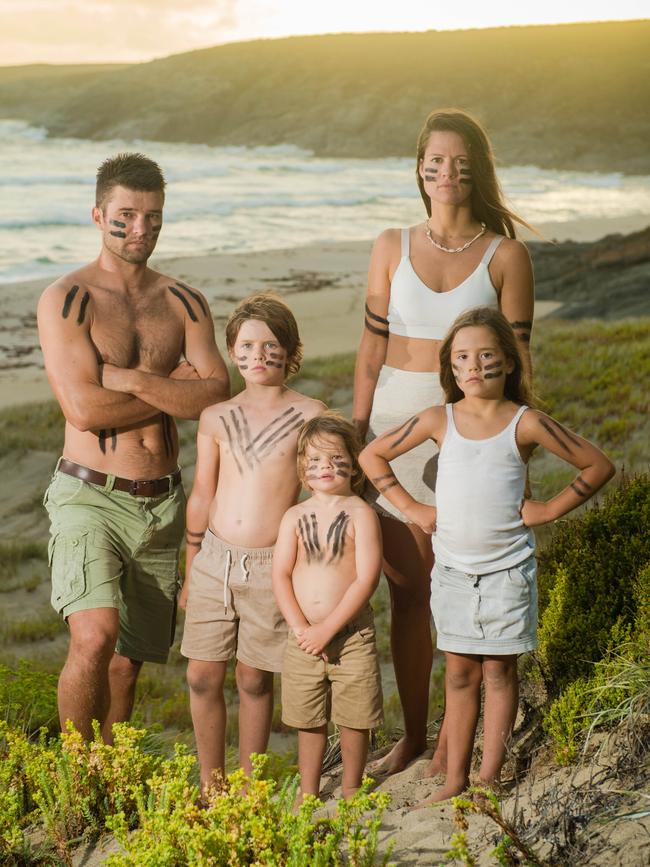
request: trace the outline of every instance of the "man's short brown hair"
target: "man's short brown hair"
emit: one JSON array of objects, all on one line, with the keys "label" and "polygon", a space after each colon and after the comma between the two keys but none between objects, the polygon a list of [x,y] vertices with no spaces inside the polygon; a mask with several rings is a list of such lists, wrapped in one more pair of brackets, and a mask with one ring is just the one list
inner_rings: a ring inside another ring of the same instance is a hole
[{"label": "man's short brown hair", "polygon": [[120,153],[115,156],[106,159],[98,168],[96,179],[96,204],[97,208],[103,208],[108,197],[115,186],[122,186],[130,190],[150,192],[160,192],[164,196],[166,182],[160,166],[142,153]]},{"label": "man's short brown hair", "polygon": [[229,351],[233,349],[240,329],[243,323],[249,320],[257,320],[266,324],[287,354],[287,363],[286,372],[287,378],[297,373],[300,367],[303,356],[303,347],[300,339],[296,320],[290,308],[274,293],[257,293],[242,300],[237,306],[231,315],[226,325],[226,342]]}]

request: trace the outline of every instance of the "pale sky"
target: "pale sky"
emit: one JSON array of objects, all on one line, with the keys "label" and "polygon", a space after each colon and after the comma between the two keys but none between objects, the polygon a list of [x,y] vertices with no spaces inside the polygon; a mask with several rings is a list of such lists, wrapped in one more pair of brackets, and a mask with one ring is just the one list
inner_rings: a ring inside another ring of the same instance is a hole
[{"label": "pale sky", "polygon": [[639,19],[648,17],[650,6],[646,0],[579,0],[572,2],[561,0],[514,4],[512,0],[468,0],[464,3],[441,0],[268,0],[0,0],[1,65],[47,62],[52,63],[126,62],[141,61],[234,41],[320,33],[443,30],[533,24],[548,24],[584,21]]}]

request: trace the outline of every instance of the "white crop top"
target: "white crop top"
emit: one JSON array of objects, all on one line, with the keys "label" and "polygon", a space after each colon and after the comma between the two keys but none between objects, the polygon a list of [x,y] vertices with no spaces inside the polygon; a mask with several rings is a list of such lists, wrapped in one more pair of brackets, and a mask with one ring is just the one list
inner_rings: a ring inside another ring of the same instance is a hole
[{"label": "white crop top", "polygon": [[457,317],[466,310],[479,306],[498,306],[497,294],[489,275],[488,266],[495,251],[504,236],[497,236],[489,244],[475,270],[455,288],[445,292],[436,292],[430,289],[415,272],[410,260],[410,236],[408,227],[401,230],[401,258],[391,283],[387,318],[389,332],[400,336],[441,340]]},{"label": "white crop top", "polygon": [[447,428],[439,455],[436,488],[437,525],[432,540],[436,561],[469,574],[484,574],[515,566],[528,558],[535,548],[535,539],[532,531],[523,524],[520,510],[524,495],[526,466],[520,455],[516,442],[516,426],[527,407],[521,406],[507,426],[499,433],[486,439],[474,440],[461,436],[455,426],[453,404],[446,404]]}]

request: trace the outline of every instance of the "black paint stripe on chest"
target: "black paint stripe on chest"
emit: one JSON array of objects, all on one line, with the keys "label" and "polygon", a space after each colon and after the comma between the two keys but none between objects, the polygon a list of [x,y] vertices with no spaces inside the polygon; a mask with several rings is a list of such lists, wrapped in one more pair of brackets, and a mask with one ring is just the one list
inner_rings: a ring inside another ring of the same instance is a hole
[{"label": "black paint stripe on chest", "polygon": [[245,459],[250,469],[253,467],[253,462],[247,448],[248,443],[246,441],[243,426],[240,418],[238,418],[235,410],[231,409],[230,412],[231,421],[235,431],[237,444],[241,453]]},{"label": "black paint stripe on chest", "polygon": [[235,453],[235,449],[234,440],[232,433],[228,424],[224,416],[219,416],[220,419],[225,429],[231,454],[232,454],[234,460],[238,471],[240,475],[243,475],[243,471]]},{"label": "black paint stripe on chest", "polygon": [[72,304],[77,293],[79,289],[79,285],[73,285],[66,295],[63,306],[61,314],[63,318],[68,318]]},{"label": "black paint stripe on chest", "polygon": [[81,302],[79,311],[77,319],[77,324],[81,325],[84,322],[86,310],[90,297],[89,293],[90,292],[86,291],[83,296]]},{"label": "black paint stripe on chest", "polygon": [[173,442],[171,430],[171,419],[166,413],[162,413],[161,417],[163,437],[166,455],[171,456],[173,452]]},{"label": "black paint stripe on chest", "polygon": [[345,511],[341,511],[330,526],[327,536],[327,542],[330,547],[331,555],[329,561],[330,563],[343,556],[345,545],[345,531],[349,522],[349,516]]},{"label": "black paint stripe on chest", "polygon": [[194,322],[198,322],[198,319],[192,307],[180,290],[173,286],[168,286],[169,291],[176,297],[181,301],[190,319]]}]

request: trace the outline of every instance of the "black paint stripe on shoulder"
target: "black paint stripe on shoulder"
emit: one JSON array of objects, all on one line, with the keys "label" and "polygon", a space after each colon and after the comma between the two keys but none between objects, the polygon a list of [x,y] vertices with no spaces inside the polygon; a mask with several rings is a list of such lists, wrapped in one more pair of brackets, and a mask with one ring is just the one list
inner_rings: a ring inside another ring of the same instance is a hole
[{"label": "black paint stripe on shoulder", "polygon": [[189,293],[189,294],[199,305],[204,315],[207,318],[208,312],[202,298],[198,293],[179,281],[176,281],[177,286]]},{"label": "black paint stripe on shoulder", "polygon": [[369,322],[367,318],[365,320],[365,325],[366,329],[372,333],[385,338],[389,338],[389,331],[378,328],[373,325]]},{"label": "black paint stripe on shoulder", "polygon": [[85,318],[86,308],[90,298],[89,292],[87,290],[83,296],[81,302],[79,312],[77,319],[77,324],[82,324]]},{"label": "black paint stripe on shoulder", "polygon": [[62,310],[62,317],[67,318],[70,312],[71,306],[77,293],[79,289],[79,285],[74,285],[68,292],[65,297],[64,304]]},{"label": "black paint stripe on shoulder", "polygon": [[195,322],[199,321],[191,306],[181,291],[175,287],[169,285],[168,289],[173,294],[181,301],[185,308],[191,321]]},{"label": "black paint stripe on shoulder", "polygon": [[370,318],[384,325],[388,326],[389,324],[388,320],[373,313],[369,308],[368,304],[366,302],[365,308],[366,315]]}]

